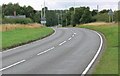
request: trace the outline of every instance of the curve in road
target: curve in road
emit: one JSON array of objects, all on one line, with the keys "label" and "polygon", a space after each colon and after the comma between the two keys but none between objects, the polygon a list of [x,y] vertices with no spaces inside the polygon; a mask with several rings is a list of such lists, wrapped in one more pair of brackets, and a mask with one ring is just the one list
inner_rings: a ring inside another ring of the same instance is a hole
[{"label": "curve in road", "polygon": [[100,34],[94,31],[86,29],[78,28],[54,28],[56,31],[56,33],[44,39],[19,47],[6,52],[3,52],[2,55],[2,67],[0,70],[4,74],[83,74],[83,75],[87,73],[90,68],[98,56],[101,50],[103,42],[102,38]]}]

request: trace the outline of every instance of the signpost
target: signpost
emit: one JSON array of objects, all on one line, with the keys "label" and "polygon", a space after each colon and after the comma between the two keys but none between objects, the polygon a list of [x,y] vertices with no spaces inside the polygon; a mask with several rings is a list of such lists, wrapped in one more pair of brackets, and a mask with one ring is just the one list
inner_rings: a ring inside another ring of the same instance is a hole
[{"label": "signpost", "polygon": [[[113,17],[114,13],[111,8],[108,13],[109,17],[109,22],[111,22],[111,19],[113,23]],[[112,20],[111,18],[112,16]]]},{"label": "signpost", "polygon": [[46,24],[46,19],[47,18],[43,17],[41,19],[41,24],[45,24],[44,25]]},{"label": "signpost", "polygon": [[[45,7],[45,0],[44,1],[44,12],[43,14],[42,9],[41,10],[41,24],[45,25],[46,24],[46,20]],[[40,7],[42,8],[42,6]],[[43,15],[44,14],[44,17]]]}]

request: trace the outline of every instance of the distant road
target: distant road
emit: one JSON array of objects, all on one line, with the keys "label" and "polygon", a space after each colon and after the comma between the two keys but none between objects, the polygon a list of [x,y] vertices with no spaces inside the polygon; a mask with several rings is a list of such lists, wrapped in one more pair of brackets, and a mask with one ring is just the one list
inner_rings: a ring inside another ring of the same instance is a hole
[{"label": "distant road", "polygon": [[56,32],[52,35],[48,37],[38,41],[25,45],[12,49],[8,50],[5,52],[3,52],[3,58],[2,56],[3,61],[2,63],[3,68],[0,69],[0,72],[1,70],[3,74],[81,74],[89,69],[89,66],[91,61],[96,54],[97,53],[99,54],[100,51],[102,46],[101,45],[101,39],[99,35],[95,32],[87,29],[77,28],[54,28]]}]

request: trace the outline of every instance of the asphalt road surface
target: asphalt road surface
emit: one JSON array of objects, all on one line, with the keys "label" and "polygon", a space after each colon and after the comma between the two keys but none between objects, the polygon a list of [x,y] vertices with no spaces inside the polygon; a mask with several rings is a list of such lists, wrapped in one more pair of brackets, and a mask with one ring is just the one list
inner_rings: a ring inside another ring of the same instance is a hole
[{"label": "asphalt road surface", "polygon": [[52,35],[48,37],[38,41],[25,45],[12,49],[6,51],[2,53],[2,67],[0,70],[4,74],[81,74],[88,68],[90,63],[95,56],[99,49],[100,52],[100,50],[101,40],[99,35],[95,32],[87,29],[77,28],[54,28],[56,32]]}]

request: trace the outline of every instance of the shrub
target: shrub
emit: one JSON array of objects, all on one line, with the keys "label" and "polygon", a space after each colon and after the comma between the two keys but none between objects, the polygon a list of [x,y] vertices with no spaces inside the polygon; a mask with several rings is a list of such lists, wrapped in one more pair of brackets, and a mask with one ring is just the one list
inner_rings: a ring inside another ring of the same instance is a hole
[{"label": "shrub", "polygon": [[109,17],[108,13],[99,14],[101,13],[98,14],[94,16],[93,15],[93,19],[96,19],[96,21],[100,21],[109,22]]},{"label": "shrub", "polygon": [[32,20],[29,18],[4,18],[2,21],[3,24],[9,23],[12,24],[18,24],[16,23],[21,24],[25,24],[32,23]]}]

